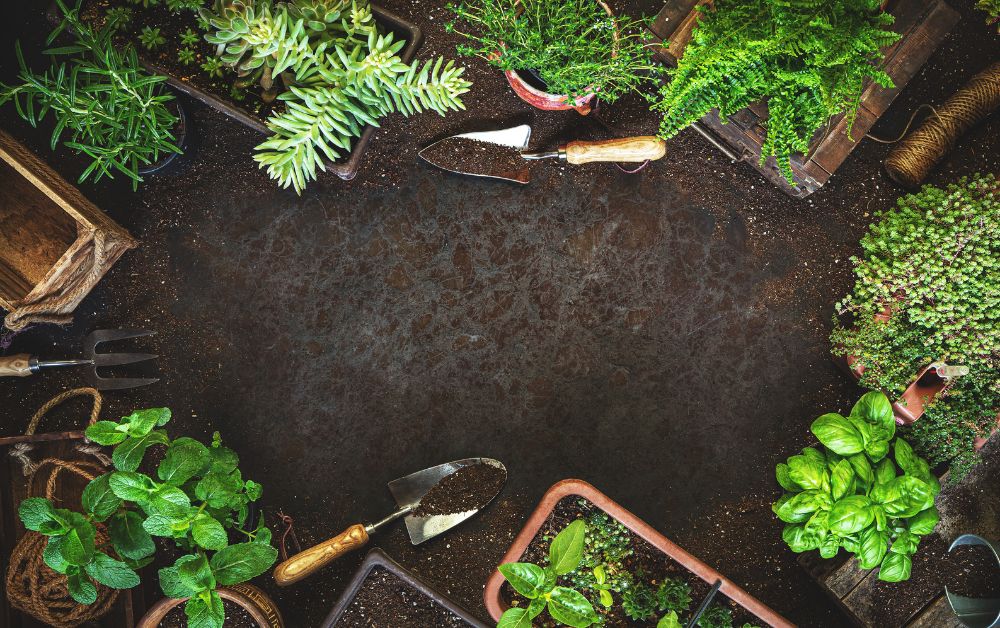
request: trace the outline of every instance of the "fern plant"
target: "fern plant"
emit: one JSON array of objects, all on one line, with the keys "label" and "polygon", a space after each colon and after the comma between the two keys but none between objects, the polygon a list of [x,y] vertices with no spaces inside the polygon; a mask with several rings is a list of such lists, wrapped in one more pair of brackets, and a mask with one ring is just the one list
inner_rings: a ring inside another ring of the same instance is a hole
[{"label": "fern plant", "polygon": [[201,12],[213,29],[205,39],[217,46],[218,58],[240,76],[259,81],[266,100],[275,97],[285,106],[266,121],[273,135],[257,147],[256,161],[284,188],[293,187],[299,194],[324,166],[324,160],[334,161],[350,152],[352,140],[359,137],[365,125],[378,126],[380,119],[396,111],[408,116],[428,109],[438,113],[465,108],[460,98],[472,85],[462,77],[464,69],[442,59],[404,63],[398,54],[406,43],[377,26],[367,0],[293,0],[279,4],[266,0],[217,0],[214,10]]},{"label": "fern plant", "polygon": [[772,155],[789,183],[794,183],[789,157],[796,153],[807,153],[812,136],[836,114],[846,113],[848,133],[855,118],[863,88],[869,79],[887,88],[893,85],[891,78],[877,66],[883,48],[897,41],[899,36],[887,29],[894,17],[880,11],[880,0],[716,0],[712,9],[699,9],[703,12],[676,69],[671,71],[672,81],[662,87],[653,107],[664,115],[659,134],[668,139],[716,108],[723,119],[756,102],[767,100],[766,139],[761,150],[761,164]]},{"label": "fern plant", "polygon": [[997,30],[1000,34],[1000,0],[978,0],[976,7],[987,14],[986,21],[987,25],[997,25]]}]

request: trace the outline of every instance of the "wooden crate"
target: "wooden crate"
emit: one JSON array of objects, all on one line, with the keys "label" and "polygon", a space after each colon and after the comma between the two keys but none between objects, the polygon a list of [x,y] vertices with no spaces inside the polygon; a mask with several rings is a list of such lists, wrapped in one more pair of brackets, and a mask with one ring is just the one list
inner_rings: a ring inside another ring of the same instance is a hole
[{"label": "wooden crate", "polygon": [[[763,124],[767,117],[766,103],[759,103],[730,116],[727,124],[723,124],[716,110],[701,119],[702,129],[712,142],[754,167],[769,180],[793,197],[802,198],[822,187],[849,156],[851,152],[941,43],[960,16],[942,0],[894,0],[887,9],[897,18],[892,30],[902,35],[901,39],[886,51],[883,69],[894,79],[895,87],[889,90],[872,83],[863,92],[858,113],[849,137],[846,131],[847,123],[844,114],[831,119],[830,124],[817,132],[808,155],[793,155],[791,163],[796,185],[790,185],[780,172],[773,156],[760,166],[761,150],[766,134]],[[658,56],[662,62],[673,65],[682,54],[698,18],[695,7],[706,0],[669,0],[656,17],[650,29],[661,44]]]},{"label": "wooden crate", "polygon": [[[24,146],[0,130],[0,308],[10,311],[29,304],[44,305],[43,314],[69,315],[125,251],[136,247],[137,243],[123,228],[109,218],[70,184]],[[94,243],[103,238],[103,249]]]}]

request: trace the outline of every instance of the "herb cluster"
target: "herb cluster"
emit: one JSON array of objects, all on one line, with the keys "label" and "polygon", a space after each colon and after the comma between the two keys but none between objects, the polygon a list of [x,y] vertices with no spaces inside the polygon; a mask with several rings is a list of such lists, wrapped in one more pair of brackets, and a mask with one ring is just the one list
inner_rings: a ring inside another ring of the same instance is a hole
[{"label": "herb cluster", "polygon": [[577,97],[596,92],[602,100],[613,102],[624,94],[639,88],[649,74],[661,69],[651,61],[651,51],[644,44],[644,21],[610,16],[596,0],[476,0],[448,6],[474,32],[466,32],[456,27],[457,21],[446,25],[446,30],[464,35],[471,43],[458,46],[458,53],[468,56],[478,56],[504,71],[536,71],[550,93]]},{"label": "herb cluster", "polygon": [[997,25],[998,34],[1000,31],[1000,0],[978,0],[976,7],[987,14],[986,23],[989,25]]},{"label": "herb cluster", "polygon": [[161,86],[167,78],[149,74],[142,67],[132,46],[119,49],[112,45],[112,37],[125,16],[119,12],[100,28],[94,28],[79,19],[79,2],[72,10],[61,0],[55,0],[64,17],[47,39],[48,46],[64,31],[72,32],[75,40],[72,45],[50,48],[44,54],[69,58],[40,73],[28,68],[18,42],[16,52],[20,67],[19,84],[0,86],[0,104],[13,101],[19,115],[35,127],[50,111],[56,119],[50,142],[53,150],[62,139],[65,146],[88,157],[91,161],[78,180],[113,178],[119,172],[131,180],[134,190],[142,179],[138,171],[140,167],[152,164],[168,154],[180,152],[172,132],[178,119],[165,106],[174,97]]},{"label": "herb cluster", "polygon": [[881,49],[897,41],[899,36],[885,28],[893,23],[893,17],[880,11],[880,0],[717,0],[711,9],[698,9],[703,12],[677,68],[670,72],[672,80],[662,88],[653,109],[665,114],[660,129],[661,138],[670,138],[716,108],[723,120],[749,105],[766,100],[769,113],[765,124],[767,135],[761,151],[761,164],[772,155],[790,184],[794,181],[789,158],[796,153],[807,154],[812,136],[834,116],[845,112],[851,129],[864,85],[870,80],[888,88],[893,85],[889,76],[875,65],[882,57]]},{"label": "herb cluster", "polygon": [[[168,598],[189,599],[184,608],[190,625],[202,628],[221,628],[226,615],[216,587],[244,582],[265,572],[277,559],[277,551],[270,545],[271,535],[262,518],[252,533],[244,531],[250,503],[261,498],[262,486],[241,476],[237,453],[223,446],[217,432],[210,447],[186,436],[171,440],[161,428],[172,418],[169,409],[158,408],[135,412],[117,422],[99,421],[86,430],[87,439],[103,445],[115,445],[112,456],[115,471],[99,476],[88,484],[81,495],[82,513],[57,507],[45,498],[29,498],[22,501],[18,512],[25,527],[49,537],[43,556],[48,567],[66,576],[70,596],[83,605],[96,601],[96,582],[115,589],[133,588],[140,583],[136,570],[150,563],[156,550],[153,537],[171,538],[184,553],[172,566],[159,570],[160,587]],[[160,445],[166,449],[153,477],[139,471],[148,448]],[[242,534],[248,540],[231,545],[229,541],[230,532]],[[108,543],[98,543],[97,527],[107,531]]]},{"label": "herb cluster", "polygon": [[906,581],[910,576],[912,561],[921,537],[931,533],[940,519],[933,501],[940,490],[939,482],[931,473],[927,462],[915,454],[907,441],[895,437],[895,420],[890,402],[882,392],[869,392],[858,401],[847,418],[832,412],[814,420],[811,430],[824,446],[824,451],[809,447],[776,467],[776,480],[787,492],[773,506],[773,512],[786,523],[781,537],[795,553],[818,550],[823,558],[833,558],[841,548],[855,555],[863,569],[879,568],[878,579],[890,582]]},{"label": "herb cluster", "polygon": [[[1000,185],[994,175],[978,175],[942,189],[926,185],[920,192],[901,198],[895,207],[876,216],[876,221],[861,242],[862,255],[852,258],[857,279],[853,292],[838,304],[831,340],[835,354],[853,355],[864,368],[861,385],[898,394],[904,390],[925,365],[938,361],[969,367],[969,374],[955,379],[949,389],[927,407],[925,416],[915,423],[910,434],[918,452],[935,464],[951,461],[956,481],[975,463],[974,438],[985,436],[994,428],[1000,404],[1000,243]],[[890,318],[875,317],[888,307]]]}]

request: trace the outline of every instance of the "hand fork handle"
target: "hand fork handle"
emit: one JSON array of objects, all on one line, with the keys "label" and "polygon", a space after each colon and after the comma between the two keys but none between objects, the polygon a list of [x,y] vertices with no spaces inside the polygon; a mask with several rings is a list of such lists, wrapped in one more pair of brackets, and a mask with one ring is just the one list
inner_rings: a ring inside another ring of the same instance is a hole
[{"label": "hand fork handle", "polygon": [[37,367],[33,369],[32,364],[33,358],[27,354],[15,354],[13,355],[0,357],[0,377],[26,377],[37,371]]}]

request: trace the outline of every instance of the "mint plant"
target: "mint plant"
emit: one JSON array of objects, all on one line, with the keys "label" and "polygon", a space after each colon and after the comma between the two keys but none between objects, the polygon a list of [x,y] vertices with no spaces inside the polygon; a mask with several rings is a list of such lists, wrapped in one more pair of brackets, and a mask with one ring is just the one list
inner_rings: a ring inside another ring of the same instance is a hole
[{"label": "mint plant", "polygon": [[581,518],[570,524],[553,539],[549,549],[549,566],[543,567],[530,563],[510,563],[501,565],[497,568],[515,591],[529,600],[528,607],[513,607],[504,612],[498,624],[498,628],[529,628],[532,620],[546,610],[555,622],[576,628],[584,628],[600,621],[589,599],[577,590],[564,586],[557,586],[557,579],[573,571],[579,566],[583,556],[586,532],[586,524]]},{"label": "mint plant", "polygon": [[[117,422],[99,420],[85,431],[88,439],[102,445],[114,445],[112,460],[115,470],[94,479],[85,487],[81,499],[83,513],[57,507],[45,498],[27,498],[19,506],[19,515],[26,528],[50,537],[43,554],[45,563],[56,572],[67,575],[67,587],[73,599],[82,604],[92,604],[97,597],[95,582],[116,589],[132,588],[140,583],[136,570],[151,563],[156,547],[152,537],[170,538],[184,554],[171,566],[159,570],[160,587],[169,598],[188,599],[185,610],[190,625],[202,628],[222,628],[226,616],[216,587],[242,583],[267,571],[275,561],[278,553],[271,545],[271,533],[261,518],[252,533],[241,529],[247,522],[249,504],[261,498],[262,486],[241,476],[237,453],[222,445],[218,432],[209,447],[187,436],[171,440],[162,428],[172,418],[169,408],[139,410]],[[149,447],[161,446],[166,449],[153,477],[139,471]],[[107,530],[107,543],[98,544],[97,526]],[[230,533],[244,535],[246,541],[230,544]]]},{"label": "mint plant", "polygon": [[855,555],[863,569],[879,568],[878,579],[890,582],[906,581],[910,576],[912,561],[921,537],[931,533],[940,519],[933,501],[940,490],[940,483],[931,473],[928,463],[916,455],[906,440],[895,438],[895,420],[890,402],[882,392],[870,392],[861,397],[847,418],[835,413],[824,414],[813,422],[811,430],[824,446],[824,451],[809,447],[776,467],[776,480],[787,492],[771,507],[779,519],[785,522],[782,538],[795,553],[818,550],[823,558],[833,558],[841,548]]}]

